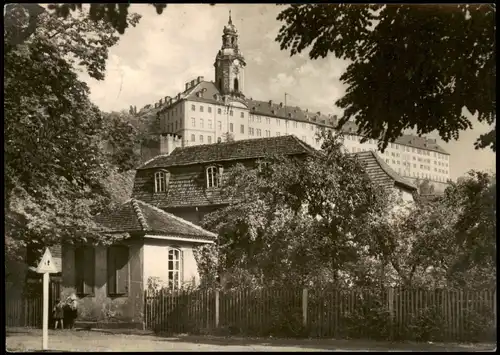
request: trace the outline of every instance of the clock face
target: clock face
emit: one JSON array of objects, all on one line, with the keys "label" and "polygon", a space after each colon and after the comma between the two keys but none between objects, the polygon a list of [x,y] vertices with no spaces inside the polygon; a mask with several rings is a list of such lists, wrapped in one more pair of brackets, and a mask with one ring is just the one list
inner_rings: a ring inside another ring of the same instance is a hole
[{"label": "clock face", "polygon": [[239,60],[237,59],[236,58],[233,62],[234,65],[239,65]]}]

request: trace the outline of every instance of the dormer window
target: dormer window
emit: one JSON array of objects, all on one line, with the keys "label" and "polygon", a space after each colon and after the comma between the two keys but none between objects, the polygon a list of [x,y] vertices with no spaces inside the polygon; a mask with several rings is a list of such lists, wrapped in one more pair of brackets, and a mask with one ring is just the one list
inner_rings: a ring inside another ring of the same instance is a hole
[{"label": "dormer window", "polygon": [[155,172],[155,193],[157,193],[166,192],[169,180],[170,173],[166,171],[157,171],[159,172]]},{"label": "dormer window", "polygon": [[206,174],[207,188],[216,188],[220,187],[220,176],[221,178],[223,171],[223,167],[209,166],[206,170]]}]

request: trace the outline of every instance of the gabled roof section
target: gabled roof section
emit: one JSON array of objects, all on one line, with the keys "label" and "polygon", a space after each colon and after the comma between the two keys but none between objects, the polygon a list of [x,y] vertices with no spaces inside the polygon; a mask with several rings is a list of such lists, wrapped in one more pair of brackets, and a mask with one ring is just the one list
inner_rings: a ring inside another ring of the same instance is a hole
[{"label": "gabled roof section", "polygon": [[402,177],[397,173],[374,152],[372,151],[366,151],[364,152],[352,153],[352,155],[357,156],[359,160],[364,166],[367,173],[373,182],[386,187],[392,187],[396,185],[409,190],[416,191],[417,187],[407,180]]},{"label": "gabled roof section", "polygon": [[172,153],[168,156],[159,156],[153,159],[142,166],[138,170],[163,167],[193,165],[214,162],[254,159],[263,158],[272,154],[292,155],[311,154],[317,151],[313,148],[293,135],[276,137],[260,138],[194,146],[174,149]]},{"label": "gabled roof section", "polygon": [[107,232],[140,232],[159,233],[169,236],[212,241],[216,239],[216,234],[209,232],[194,224],[146,203],[142,201],[134,199],[130,200],[122,204],[109,213],[100,214],[95,217],[96,222],[106,229]]}]

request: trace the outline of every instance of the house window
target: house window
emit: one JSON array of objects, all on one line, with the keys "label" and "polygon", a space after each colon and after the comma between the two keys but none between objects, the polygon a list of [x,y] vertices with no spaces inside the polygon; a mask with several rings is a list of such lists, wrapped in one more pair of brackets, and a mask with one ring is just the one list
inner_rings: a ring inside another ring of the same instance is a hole
[{"label": "house window", "polygon": [[194,111],[195,111],[195,105],[191,105],[191,110]]},{"label": "house window", "polygon": [[218,108],[217,111],[218,114],[221,114],[221,108]]},{"label": "house window", "polygon": [[276,136],[280,137],[278,136],[280,136],[280,132],[276,132]]},{"label": "house window", "polygon": [[212,129],[212,120],[209,119],[208,122],[208,129]]},{"label": "house window", "polygon": [[278,119],[276,119],[276,122],[277,126],[280,126],[280,120]]},{"label": "house window", "polygon": [[270,130],[266,130],[266,137],[270,137],[271,133]]},{"label": "house window", "polygon": [[208,113],[211,113],[212,111],[211,107],[206,108],[208,109]]},{"label": "house window", "polygon": [[294,122],[293,124],[294,128],[297,128],[297,122]]},{"label": "house window", "polygon": [[218,130],[221,131],[222,129],[222,125],[221,121],[218,121]]},{"label": "house window", "polygon": [[233,110],[230,110],[229,114],[230,112],[230,116],[233,116]]},{"label": "house window", "polygon": [[220,174],[218,170],[222,170],[222,168],[218,169],[218,168],[214,166],[211,166],[206,169],[207,187],[208,188],[215,188],[219,187],[219,174]]},{"label": "house window", "polygon": [[129,248],[124,245],[109,246],[107,252],[107,279],[108,277],[107,290],[109,295],[122,295],[127,294],[129,282]]},{"label": "house window", "polygon": [[207,137],[208,144],[211,144],[212,142],[212,137],[210,136]]},{"label": "house window", "polygon": [[195,127],[195,118],[191,118],[191,123],[192,127]]},{"label": "house window", "polygon": [[244,134],[244,125],[240,125],[240,133]]},{"label": "house window", "polygon": [[240,114],[241,118],[244,118],[244,112],[241,112]]},{"label": "house window", "polygon": [[200,112],[204,112],[204,107],[202,106],[200,106]]},{"label": "house window", "polygon": [[181,282],[182,257],[182,251],[178,249],[174,248],[169,248],[168,253],[168,284],[170,289],[176,289],[180,288]]},{"label": "house window", "polygon": [[257,129],[256,132],[257,130],[257,136],[259,136],[260,138],[261,134],[261,129]]},{"label": "house window", "polygon": [[95,251],[93,247],[79,247],[75,249],[75,283],[76,293],[80,295],[93,295],[94,291],[95,278]]},{"label": "house window", "polygon": [[203,143],[203,135],[200,135],[199,137],[200,143]]},{"label": "house window", "polygon": [[266,118],[266,123],[269,124],[270,124],[270,118]]},{"label": "house window", "polygon": [[230,132],[233,132],[233,123],[230,123]]},{"label": "house window", "polygon": [[200,128],[204,128],[204,121],[201,117],[200,122]]},{"label": "house window", "polygon": [[195,136],[193,133],[191,136],[191,141],[194,142],[195,142]]},{"label": "house window", "polygon": [[155,173],[154,178],[155,176],[155,193],[164,192],[167,190],[168,183],[169,173],[164,171],[160,171]]}]

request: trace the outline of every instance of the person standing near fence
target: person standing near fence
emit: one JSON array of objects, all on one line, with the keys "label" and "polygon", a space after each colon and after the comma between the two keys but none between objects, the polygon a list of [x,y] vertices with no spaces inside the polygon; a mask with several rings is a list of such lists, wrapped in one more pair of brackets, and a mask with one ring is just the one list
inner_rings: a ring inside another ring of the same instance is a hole
[{"label": "person standing near fence", "polygon": [[53,309],[53,316],[55,324],[54,325],[54,329],[55,329],[59,328],[58,327],[59,322],[61,326],[61,329],[64,329],[64,320],[63,322],[64,314],[64,304],[61,300],[57,299],[55,305]]},{"label": "person standing near fence", "polygon": [[77,302],[77,298],[75,294],[71,294],[66,300],[67,309],[67,320],[69,329],[73,329],[77,315],[77,307],[78,309]]}]

